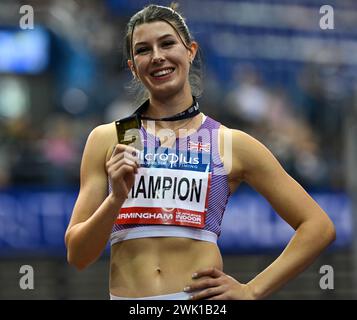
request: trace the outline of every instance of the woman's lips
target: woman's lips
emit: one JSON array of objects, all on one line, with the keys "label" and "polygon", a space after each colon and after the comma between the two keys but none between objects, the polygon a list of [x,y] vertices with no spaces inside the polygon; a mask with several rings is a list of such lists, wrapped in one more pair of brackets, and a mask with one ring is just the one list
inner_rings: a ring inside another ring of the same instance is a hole
[{"label": "woman's lips", "polygon": [[171,77],[175,70],[175,68],[167,68],[165,69],[161,69],[163,70],[153,72],[150,74],[153,79],[160,81],[169,79]]}]

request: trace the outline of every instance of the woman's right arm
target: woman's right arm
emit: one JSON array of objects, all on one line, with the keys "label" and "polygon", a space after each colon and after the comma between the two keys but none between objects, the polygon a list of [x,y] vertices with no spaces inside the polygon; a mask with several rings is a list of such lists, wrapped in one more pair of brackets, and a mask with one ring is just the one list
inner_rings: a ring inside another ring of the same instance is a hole
[{"label": "woman's right arm", "polygon": [[[135,175],[137,172],[137,165],[133,157],[127,153],[129,147],[121,145],[116,145],[112,156],[109,161],[106,161],[108,148],[113,144],[112,140],[113,134],[112,135],[113,126],[107,125],[103,125],[98,127],[92,131],[88,138],[84,151],[81,165],[80,184],[80,190],[65,237],[65,241],[67,249],[67,256],[68,262],[80,270],[92,263],[101,255],[107,243],[114,223],[117,217],[119,211],[135,179]],[[108,174],[111,181],[113,191],[108,196]]]}]

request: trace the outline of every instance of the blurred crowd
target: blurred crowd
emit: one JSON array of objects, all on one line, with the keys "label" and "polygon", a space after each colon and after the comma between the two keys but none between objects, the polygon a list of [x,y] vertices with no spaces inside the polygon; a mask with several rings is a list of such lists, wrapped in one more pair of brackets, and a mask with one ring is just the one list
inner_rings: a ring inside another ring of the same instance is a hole
[{"label": "blurred crowd", "polygon": [[[121,52],[122,41],[128,16],[114,14],[100,2],[70,1],[51,1],[51,7],[45,7],[41,1],[28,1],[39,8],[38,23],[43,24],[51,35],[51,50],[50,63],[46,71],[36,75],[0,74],[0,188],[19,186],[55,186],[78,187],[81,156],[88,134],[95,126],[112,121],[131,112],[134,99],[125,90],[130,80],[130,74],[125,66]],[[229,84],[221,82],[207,65],[204,80],[205,90],[200,100],[203,112],[217,119],[227,126],[245,131],[264,143],[273,153],[292,176],[307,188],[345,189],[344,154],[344,122],[353,106],[357,83],[353,70],[339,63],[333,64],[301,63],[292,71],[285,60],[278,66],[265,62],[264,72],[254,61],[236,61],[232,67],[234,75]],[[280,81],[271,81],[269,75],[282,71],[288,76]]]},{"label": "blurred crowd", "polygon": [[[296,179],[306,187],[321,189],[344,189],[346,172],[345,163],[345,121],[351,111],[354,101],[354,90],[356,90],[356,80],[349,71],[338,65],[332,66],[306,65],[301,68],[294,78],[295,83],[291,86],[287,85],[269,85],[268,79],[263,80],[257,69],[249,68],[238,73],[237,88],[228,94],[227,105],[231,118],[231,124],[251,134],[266,145],[280,161],[285,169]],[[328,68],[330,74],[326,74]]]}]

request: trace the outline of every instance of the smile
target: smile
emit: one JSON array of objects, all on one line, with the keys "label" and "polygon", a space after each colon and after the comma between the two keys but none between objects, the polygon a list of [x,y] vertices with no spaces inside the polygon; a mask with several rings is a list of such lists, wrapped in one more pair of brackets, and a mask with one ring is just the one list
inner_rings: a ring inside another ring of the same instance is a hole
[{"label": "smile", "polygon": [[150,75],[154,77],[158,77],[158,78],[166,76],[174,72],[175,68],[166,68],[168,69],[164,69],[159,71],[152,72]]}]

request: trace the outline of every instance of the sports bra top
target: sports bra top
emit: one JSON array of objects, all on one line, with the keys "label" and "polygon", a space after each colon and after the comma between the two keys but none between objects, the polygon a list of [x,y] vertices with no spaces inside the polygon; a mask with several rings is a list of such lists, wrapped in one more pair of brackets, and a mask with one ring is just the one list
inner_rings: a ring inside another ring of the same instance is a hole
[{"label": "sports bra top", "polygon": [[[139,132],[143,143],[143,150],[139,153],[140,167],[136,175],[134,184],[121,208],[112,230],[110,240],[112,245],[121,241],[132,239],[150,237],[181,237],[188,238],[216,243],[221,231],[221,223],[230,192],[227,174],[223,166],[219,152],[219,133],[220,123],[207,116],[197,131],[183,138],[178,137],[172,147],[161,147],[159,138],[151,134],[142,126]],[[111,186],[109,182],[109,192],[111,192]]]}]

